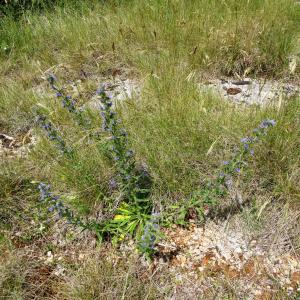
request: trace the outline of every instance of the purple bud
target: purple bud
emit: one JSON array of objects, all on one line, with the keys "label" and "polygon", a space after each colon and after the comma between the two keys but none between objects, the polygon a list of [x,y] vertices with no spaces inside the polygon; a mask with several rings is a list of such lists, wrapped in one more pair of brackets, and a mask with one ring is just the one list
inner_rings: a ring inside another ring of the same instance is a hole
[{"label": "purple bud", "polygon": [[276,121],[274,120],[269,120],[269,124],[272,126],[275,126],[276,125]]},{"label": "purple bud", "polygon": [[115,179],[113,178],[109,180],[109,186],[111,190],[115,190],[118,186],[118,185]]}]

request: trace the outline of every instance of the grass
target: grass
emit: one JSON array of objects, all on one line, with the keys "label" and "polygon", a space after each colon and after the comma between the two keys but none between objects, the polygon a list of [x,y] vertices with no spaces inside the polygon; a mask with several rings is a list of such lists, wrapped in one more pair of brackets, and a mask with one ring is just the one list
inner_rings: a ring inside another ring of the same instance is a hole
[{"label": "grass", "polygon": [[[99,83],[108,79],[131,78],[141,86],[141,93],[117,105],[116,109],[129,135],[130,146],[135,150],[138,165],[146,164],[153,179],[151,199],[155,207],[163,209],[182,199],[187,199],[192,192],[200,188],[205,180],[214,178],[223,161],[229,159],[242,137],[246,136],[266,118],[277,120],[277,126],[270,130],[263,143],[256,145],[254,157],[250,159],[248,171],[238,175],[239,187],[256,210],[257,199],[266,198],[280,207],[288,206],[299,211],[300,121],[299,117],[300,97],[286,99],[272,107],[236,106],[210,93],[199,91],[199,83],[211,78],[251,76],[292,81],[299,84],[299,63],[292,75],[289,66],[292,57],[299,59],[299,33],[300,7],[292,0],[219,1],[215,0],[187,1],[87,1],[66,2],[41,11],[27,11],[18,18],[8,15],[0,19],[0,132],[21,138],[29,132],[38,140],[26,159],[10,159],[4,156],[0,158],[1,229],[0,244],[10,244],[9,257],[0,263],[4,275],[0,277],[1,297],[25,299],[28,291],[24,287],[27,278],[15,276],[33,268],[23,257],[18,264],[20,245],[12,242],[16,232],[21,232],[26,245],[48,238],[49,231],[38,231],[35,224],[40,224],[35,214],[37,206],[36,180],[51,183],[53,191],[61,195],[76,212],[89,218],[100,217],[115,205],[115,191],[110,189],[109,180],[114,177],[116,171],[105,150],[107,140],[94,141],[90,135],[102,127],[99,112],[92,109],[86,110],[92,125],[90,131],[83,130],[55,97],[46,82],[46,74],[52,72],[66,91],[78,98],[78,105],[86,105],[94,95]],[[78,275],[72,274],[64,284],[62,299],[134,299],[163,297],[153,281],[145,284],[136,278],[135,262],[118,266],[118,271],[111,263],[101,262],[101,271],[92,260],[80,269]],[[75,149],[77,156],[68,158],[60,153],[37,125],[36,118],[39,113],[47,115],[69,146]],[[112,281],[121,273],[120,282]],[[108,285],[112,293],[105,296]],[[259,217],[265,223],[264,212]],[[299,250],[299,241],[293,244]],[[29,290],[36,291],[29,284]]]},{"label": "grass", "polygon": [[161,72],[165,73],[165,67],[171,65],[184,66],[188,70],[199,70],[203,73],[232,75],[247,73],[280,76],[286,74],[289,56],[296,50],[295,40],[299,17],[299,9],[292,0],[266,1],[232,1],[223,2],[217,1],[186,2],[169,1],[165,2],[151,1],[146,4],[139,1],[132,1],[121,3],[111,1],[101,4],[95,1],[86,1],[74,8],[70,4],[65,8],[57,7],[42,14],[28,14],[16,22],[12,18],[6,17],[1,22],[2,28],[0,34],[3,52],[2,59],[6,63],[1,72],[4,76],[18,70],[18,77],[22,77],[25,83],[41,71],[59,63],[70,64],[78,70],[93,58],[92,54],[97,54],[102,57],[97,67],[99,71],[118,64],[126,64],[144,75],[152,71],[159,76]]},{"label": "grass", "polygon": [[143,268],[139,267],[138,262],[133,259],[130,259],[125,263],[121,261],[114,263],[99,255],[94,255],[89,259],[77,270],[71,271],[69,280],[62,286],[62,294],[68,299],[130,299],[163,299],[164,292],[162,287],[160,290],[155,279],[149,278],[143,278]]}]

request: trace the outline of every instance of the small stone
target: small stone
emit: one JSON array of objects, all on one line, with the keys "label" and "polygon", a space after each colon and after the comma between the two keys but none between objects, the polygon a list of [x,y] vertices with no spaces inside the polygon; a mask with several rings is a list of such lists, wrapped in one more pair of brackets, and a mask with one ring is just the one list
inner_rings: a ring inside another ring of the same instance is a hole
[{"label": "small stone", "polygon": [[228,88],[226,91],[228,95],[236,95],[242,92],[243,91],[239,88]]},{"label": "small stone", "polygon": [[159,258],[159,264],[164,264],[164,262],[163,258]]},{"label": "small stone", "polygon": [[78,257],[79,260],[83,260],[85,256],[84,254],[80,253]]}]

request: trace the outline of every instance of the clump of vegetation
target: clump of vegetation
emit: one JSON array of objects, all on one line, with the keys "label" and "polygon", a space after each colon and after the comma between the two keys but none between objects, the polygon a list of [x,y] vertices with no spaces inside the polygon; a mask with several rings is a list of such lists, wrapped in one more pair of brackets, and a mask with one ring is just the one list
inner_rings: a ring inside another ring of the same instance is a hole
[{"label": "clump of vegetation", "polygon": [[[141,175],[136,173],[136,163],[134,157],[134,151],[128,148],[127,132],[121,125],[121,121],[117,118],[117,114],[112,110],[113,104],[111,97],[107,96],[104,85],[97,92],[100,97],[101,106],[102,128],[103,133],[109,135],[109,141],[106,145],[107,156],[114,161],[116,172],[116,184],[121,193],[115,205],[115,211],[111,211],[113,218],[100,223],[94,221],[84,222],[62,203],[59,196],[54,196],[50,191],[50,187],[43,183],[39,183],[40,200],[49,203],[49,212],[56,211],[59,217],[67,219],[68,223],[80,227],[84,230],[94,230],[97,236],[102,240],[107,236],[112,237],[114,244],[123,239],[129,234],[136,236],[138,240],[138,249],[149,258],[155,253],[155,244],[160,236],[159,229],[159,223],[171,224],[175,223],[185,225],[190,210],[194,209],[197,213],[197,218],[202,222],[205,218],[205,209],[216,209],[221,198],[226,194],[226,189],[230,188],[235,173],[240,173],[247,165],[246,159],[249,155],[254,156],[254,151],[250,145],[260,141],[262,137],[266,135],[269,127],[275,126],[276,122],[268,119],[264,120],[253,132],[254,136],[246,137],[241,139],[242,147],[235,153],[230,161],[224,161],[222,169],[214,183],[210,181],[198,191],[193,193],[192,199],[183,203],[166,207],[167,215],[166,220],[155,213],[151,213],[153,205],[149,197],[150,191],[139,186],[139,180]],[[52,88],[57,92],[56,97],[63,97],[63,105],[77,121],[80,115],[79,125],[84,126],[82,114],[75,106],[75,102],[68,96],[63,96],[63,92],[54,85],[55,77],[51,74],[48,80]],[[62,138],[50,123],[46,123],[42,117],[42,126],[46,131],[50,140],[55,142],[61,152],[67,155],[73,155],[76,160],[76,154],[68,148]]]},{"label": "clump of vegetation", "polygon": [[[114,163],[116,169],[115,184],[119,189],[121,194],[116,201],[115,210],[111,212],[114,217],[101,223],[95,221],[89,222],[84,222],[62,203],[59,196],[53,195],[50,191],[50,186],[43,183],[39,183],[40,200],[49,204],[49,212],[56,211],[59,217],[67,219],[68,223],[81,227],[83,230],[87,229],[94,230],[96,234],[101,240],[108,235],[116,242],[125,238],[127,234],[135,235],[139,238],[144,239],[143,230],[148,228],[147,222],[150,218],[150,214],[152,209],[152,204],[149,198],[149,189],[140,185],[140,179],[143,175],[145,179],[145,173],[139,174],[136,169],[136,165],[134,157],[134,153],[128,146],[127,133],[125,129],[121,127],[121,121],[117,119],[117,115],[112,109],[113,104],[109,96],[107,96],[104,85],[97,91],[100,98],[101,108],[103,139],[107,134],[109,141],[106,145],[106,151],[109,157]],[[40,124],[46,131],[48,138],[53,141],[59,150],[70,158],[77,160],[76,153],[68,147],[60,135],[50,122],[46,122],[46,117],[39,117]],[[55,77],[51,74],[48,80],[52,88],[57,92],[56,97],[63,97],[63,105],[77,121],[80,115],[79,125],[84,127],[83,118],[81,112],[75,107],[75,103],[69,96],[63,96],[62,91],[55,86]],[[97,144],[99,136],[93,142]],[[147,181],[150,182],[150,176],[146,174],[149,177]]]},{"label": "clump of vegetation", "polygon": [[[22,146],[32,137],[32,148],[20,157],[1,155],[0,166],[0,230],[0,248],[4,254],[0,263],[0,295],[9,298],[60,297],[64,299],[115,299],[163,298],[171,294],[175,283],[169,280],[170,290],[162,294],[159,278],[156,282],[146,281],[135,267],[141,261],[123,263],[122,258],[116,265],[98,258],[82,266],[71,254],[68,261],[59,261],[59,238],[54,234],[67,224],[72,225],[72,230],[64,236],[64,241],[81,240],[79,244],[61,247],[70,251],[80,251],[82,239],[77,228],[94,233],[100,241],[111,241],[122,248],[127,236],[134,237],[136,250],[149,258],[156,254],[164,226],[189,226],[191,221],[201,225],[209,218],[229,218],[224,206],[233,204],[232,189],[237,190],[244,197],[230,213],[246,219],[253,236],[272,219],[270,207],[276,207],[281,212],[299,209],[300,99],[298,95],[289,99],[280,96],[276,104],[264,107],[236,105],[225,101],[215,94],[199,90],[199,83],[211,78],[235,77],[244,78],[248,76],[290,80],[297,84],[299,77],[298,23],[300,8],[294,0],[262,1],[206,1],[139,1],[10,1],[0,4],[0,126],[0,131],[16,138]],[[98,83],[109,81],[118,86],[120,80],[133,78],[139,85],[139,92],[121,102],[110,97],[107,85]],[[68,276],[56,277],[66,289],[64,294],[54,289],[48,292],[49,279],[62,264]],[[45,267],[44,258],[50,250],[54,253],[54,261]],[[34,275],[47,273],[42,285]],[[294,250],[299,252],[299,242],[291,237]],[[54,98],[46,83],[46,74],[53,74],[48,79]],[[38,265],[30,263],[38,257]],[[14,147],[6,145],[8,152]]]}]

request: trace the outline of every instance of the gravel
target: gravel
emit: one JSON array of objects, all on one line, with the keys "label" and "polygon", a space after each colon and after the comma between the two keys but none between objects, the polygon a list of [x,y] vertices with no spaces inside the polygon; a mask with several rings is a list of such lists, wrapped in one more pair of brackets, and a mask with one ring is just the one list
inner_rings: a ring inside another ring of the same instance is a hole
[{"label": "gravel", "polygon": [[213,80],[205,84],[199,84],[199,88],[202,90],[215,93],[219,96],[237,103],[243,103],[249,105],[267,105],[278,102],[281,96],[289,97],[298,94],[300,90],[298,86],[291,84],[277,81],[265,80],[261,80],[247,78],[243,80],[236,80],[232,79],[224,80]]}]

